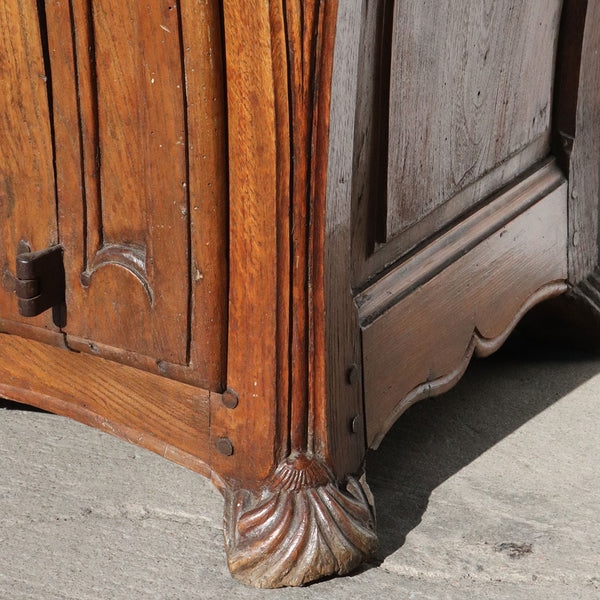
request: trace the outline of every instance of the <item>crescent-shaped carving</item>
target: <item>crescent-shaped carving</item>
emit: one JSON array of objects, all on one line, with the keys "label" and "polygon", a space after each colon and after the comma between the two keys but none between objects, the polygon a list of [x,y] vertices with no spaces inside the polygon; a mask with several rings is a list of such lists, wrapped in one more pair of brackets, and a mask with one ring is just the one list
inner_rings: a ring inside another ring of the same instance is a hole
[{"label": "crescent-shaped carving", "polygon": [[81,275],[81,281],[83,285],[89,286],[93,275],[97,270],[108,265],[117,265],[129,271],[142,285],[149,299],[151,304],[153,304],[153,291],[149,281],[146,265],[146,249],[143,247],[138,247],[120,244],[110,244],[102,247],[95,255],[87,269]]}]

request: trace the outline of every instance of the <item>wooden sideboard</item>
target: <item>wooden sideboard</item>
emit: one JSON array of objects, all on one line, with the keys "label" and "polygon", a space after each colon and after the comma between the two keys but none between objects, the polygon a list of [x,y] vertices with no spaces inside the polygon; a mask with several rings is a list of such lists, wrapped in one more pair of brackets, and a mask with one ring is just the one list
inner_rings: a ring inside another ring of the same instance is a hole
[{"label": "wooden sideboard", "polygon": [[597,329],[600,301],[598,226],[600,191],[600,2],[596,0],[466,0],[458,5],[448,0],[143,0],[6,0],[0,4],[0,395],[82,421],[149,449],[211,478],[225,497],[225,540],[231,572],[243,582],[264,587],[299,585],[327,575],[348,573],[376,551],[375,512],[363,471],[366,449],[375,448],[396,419],[415,401],[445,391],[459,379],[473,355],[485,356],[497,349],[528,310],[552,298],[549,327]]}]

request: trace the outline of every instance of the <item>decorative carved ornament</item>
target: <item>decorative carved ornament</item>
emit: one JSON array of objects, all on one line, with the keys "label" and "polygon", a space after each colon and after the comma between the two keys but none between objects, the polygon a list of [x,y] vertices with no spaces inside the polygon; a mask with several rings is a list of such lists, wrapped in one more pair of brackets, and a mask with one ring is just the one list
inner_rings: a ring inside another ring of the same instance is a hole
[{"label": "decorative carved ornament", "polygon": [[246,584],[266,588],[302,585],[326,575],[345,574],[353,570],[372,555],[377,545],[374,514],[365,483],[349,477],[343,490],[339,486],[329,469],[320,460],[297,456],[289,459],[280,465],[261,492],[254,494],[246,490],[227,491],[224,527],[229,567],[234,577]]}]

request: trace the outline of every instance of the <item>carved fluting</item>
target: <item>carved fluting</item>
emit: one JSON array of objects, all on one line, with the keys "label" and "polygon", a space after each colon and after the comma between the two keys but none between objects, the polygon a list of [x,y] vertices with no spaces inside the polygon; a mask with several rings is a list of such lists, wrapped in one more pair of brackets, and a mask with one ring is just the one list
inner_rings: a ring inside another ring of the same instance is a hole
[{"label": "carved fluting", "polygon": [[375,552],[377,544],[374,513],[369,500],[370,495],[365,482],[349,477],[343,490],[339,487],[329,469],[321,461],[300,456],[288,460],[279,466],[261,492],[253,493],[246,490],[226,490],[225,535],[229,566],[233,576],[244,583],[258,587],[267,588],[302,585],[329,575],[349,573]]}]

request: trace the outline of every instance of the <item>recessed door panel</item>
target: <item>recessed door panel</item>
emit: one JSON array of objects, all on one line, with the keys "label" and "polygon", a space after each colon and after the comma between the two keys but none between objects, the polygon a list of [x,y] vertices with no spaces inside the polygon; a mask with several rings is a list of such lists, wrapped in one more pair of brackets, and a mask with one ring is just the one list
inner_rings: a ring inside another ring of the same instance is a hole
[{"label": "recessed door panel", "polygon": [[48,34],[53,57],[61,240],[64,246],[67,277],[67,341],[69,346],[195,383],[218,388],[223,380],[227,305],[227,211],[226,134],[220,12],[217,0],[181,4],[171,1],[122,2],[115,0],[74,0],[70,3],[48,3]]},{"label": "recessed door panel", "polygon": [[[69,246],[72,261],[79,262],[78,282],[71,280],[67,333],[99,343],[148,355],[173,363],[185,364],[188,320],[188,206],[187,201],[185,108],[177,11],[167,2],[125,2],[108,0],[92,4],[88,22],[89,34],[90,53],[77,59],[93,61],[85,69],[93,74],[86,95],[90,99],[89,112],[80,113],[85,132],[84,163],[86,173],[83,236],[77,257],[75,247]],[[79,10],[87,12],[88,6],[79,2]],[[80,86],[89,83],[80,79]]]}]

